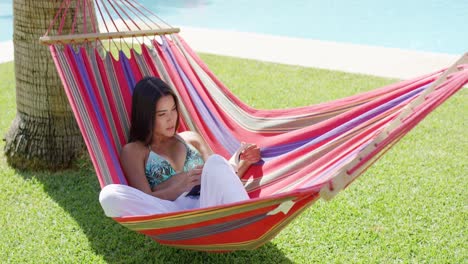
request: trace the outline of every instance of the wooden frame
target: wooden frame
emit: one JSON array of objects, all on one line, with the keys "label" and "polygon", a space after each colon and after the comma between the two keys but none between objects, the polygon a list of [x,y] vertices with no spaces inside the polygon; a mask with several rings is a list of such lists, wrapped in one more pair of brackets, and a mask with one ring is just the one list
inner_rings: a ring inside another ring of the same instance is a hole
[{"label": "wooden frame", "polygon": [[147,36],[162,35],[176,33],[180,32],[180,28],[162,28],[160,29],[132,31],[113,32],[101,33],[75,34],[71,35],[51,36],[44,36],[39,38],[39,42],[44,45],[48,45],[58,43],[72,43],[70,42],[79,43],[88,41],[99,40],[113,39],[126,38]]}]

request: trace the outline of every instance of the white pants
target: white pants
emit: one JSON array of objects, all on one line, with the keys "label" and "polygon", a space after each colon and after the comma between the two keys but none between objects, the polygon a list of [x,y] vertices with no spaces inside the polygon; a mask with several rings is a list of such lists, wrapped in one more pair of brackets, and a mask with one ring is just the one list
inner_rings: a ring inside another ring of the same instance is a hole
[{"label": "white pants", "polygon": [[110,217],[135,216],[166,213],[196,208],[207,207],[236,202],[249,199],[248,195],[240,180],[227,160],[218,155],[212,155],[207,160],[204,165],[201,177],[201,191],[199,197],[188,197],[183,194],[174,201],[164,200],[150,195],[130,186],[118,184],[111,184],[106,186],[101,190],[99,200],[106,215]]}]

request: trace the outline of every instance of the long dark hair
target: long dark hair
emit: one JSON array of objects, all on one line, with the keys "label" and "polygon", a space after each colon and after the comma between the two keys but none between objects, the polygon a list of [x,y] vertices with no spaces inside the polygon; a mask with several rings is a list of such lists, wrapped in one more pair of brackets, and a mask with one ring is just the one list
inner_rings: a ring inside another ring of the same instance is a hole
[{"label": "long dark hair", "polygon": [[[152,139],[157,102],[163,97],[169,95],[173,97],[178,114],[179,112],[178,98],[173,91],[165,82],[158,78],[154,77],[143,77],[135,86],[132,97],[132,104],[131,121],[129,142],[140,141],[146,144],[150,144]],[[177,118],[176,125],[176,132],[179,126],[179,118]]]}]

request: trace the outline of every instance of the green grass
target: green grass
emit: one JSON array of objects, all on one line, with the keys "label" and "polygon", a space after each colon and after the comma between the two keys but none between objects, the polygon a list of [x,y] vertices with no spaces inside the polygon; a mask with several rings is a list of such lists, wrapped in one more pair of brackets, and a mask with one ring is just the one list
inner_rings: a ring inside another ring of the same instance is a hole
[{"label": "green grass", "polygon": [[[257,250],[220,254],[186,251],[159,245],[146,237],[128,230],[104,215],[98,202],[99,184],[89,161],[85,156],[77,162],[74,169],[55,173],[45,172],[22,172],[9,167],[2,152],[0,156],[0,262],[23,263],[274,263],[468,263],[467,204],[468,200],[466,185],[468,144],[466,139],[467,91],[463,89],[430,115],[354,183],[330,202],[319,201],[290,224],[273,240]],[[202,57],[219,78],[245,102],[257,108],[281,108],[313,104],[344,97],[392,83],[394,80],[322,70],[265,63],[203,54]],[[0,64],[0,133],[4,136],[16,112],[13,63]],[[1,140],[0,147],[5,147]]]}]

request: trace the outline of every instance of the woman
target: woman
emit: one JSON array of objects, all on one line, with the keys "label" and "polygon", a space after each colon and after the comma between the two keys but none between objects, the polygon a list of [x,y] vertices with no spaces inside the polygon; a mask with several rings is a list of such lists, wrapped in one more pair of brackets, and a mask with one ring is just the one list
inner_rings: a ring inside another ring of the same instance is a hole
[{"label": "woman", "polygon": [[153,77],[146,77],[136,84],[132,98],[132,111],[129,143],[123,147],[120,157],[122,167],[127,179],[129,186],[114,184],[105,186],[100,194],[100,202],[107,216],[113,217],[164,213],[241,201],[249,198],[239,178],[247,169],[250,165],[260,160],[260,150],[255,144],[243,144],[240,151],[236,152],[241,161],[233,162],[238,157],[234,156],[229,162],[222,157],[213,153],[207,144],[199,134],[190,131],[178,133],[179,117],[178,99],[169,86],[160,79]]}]

